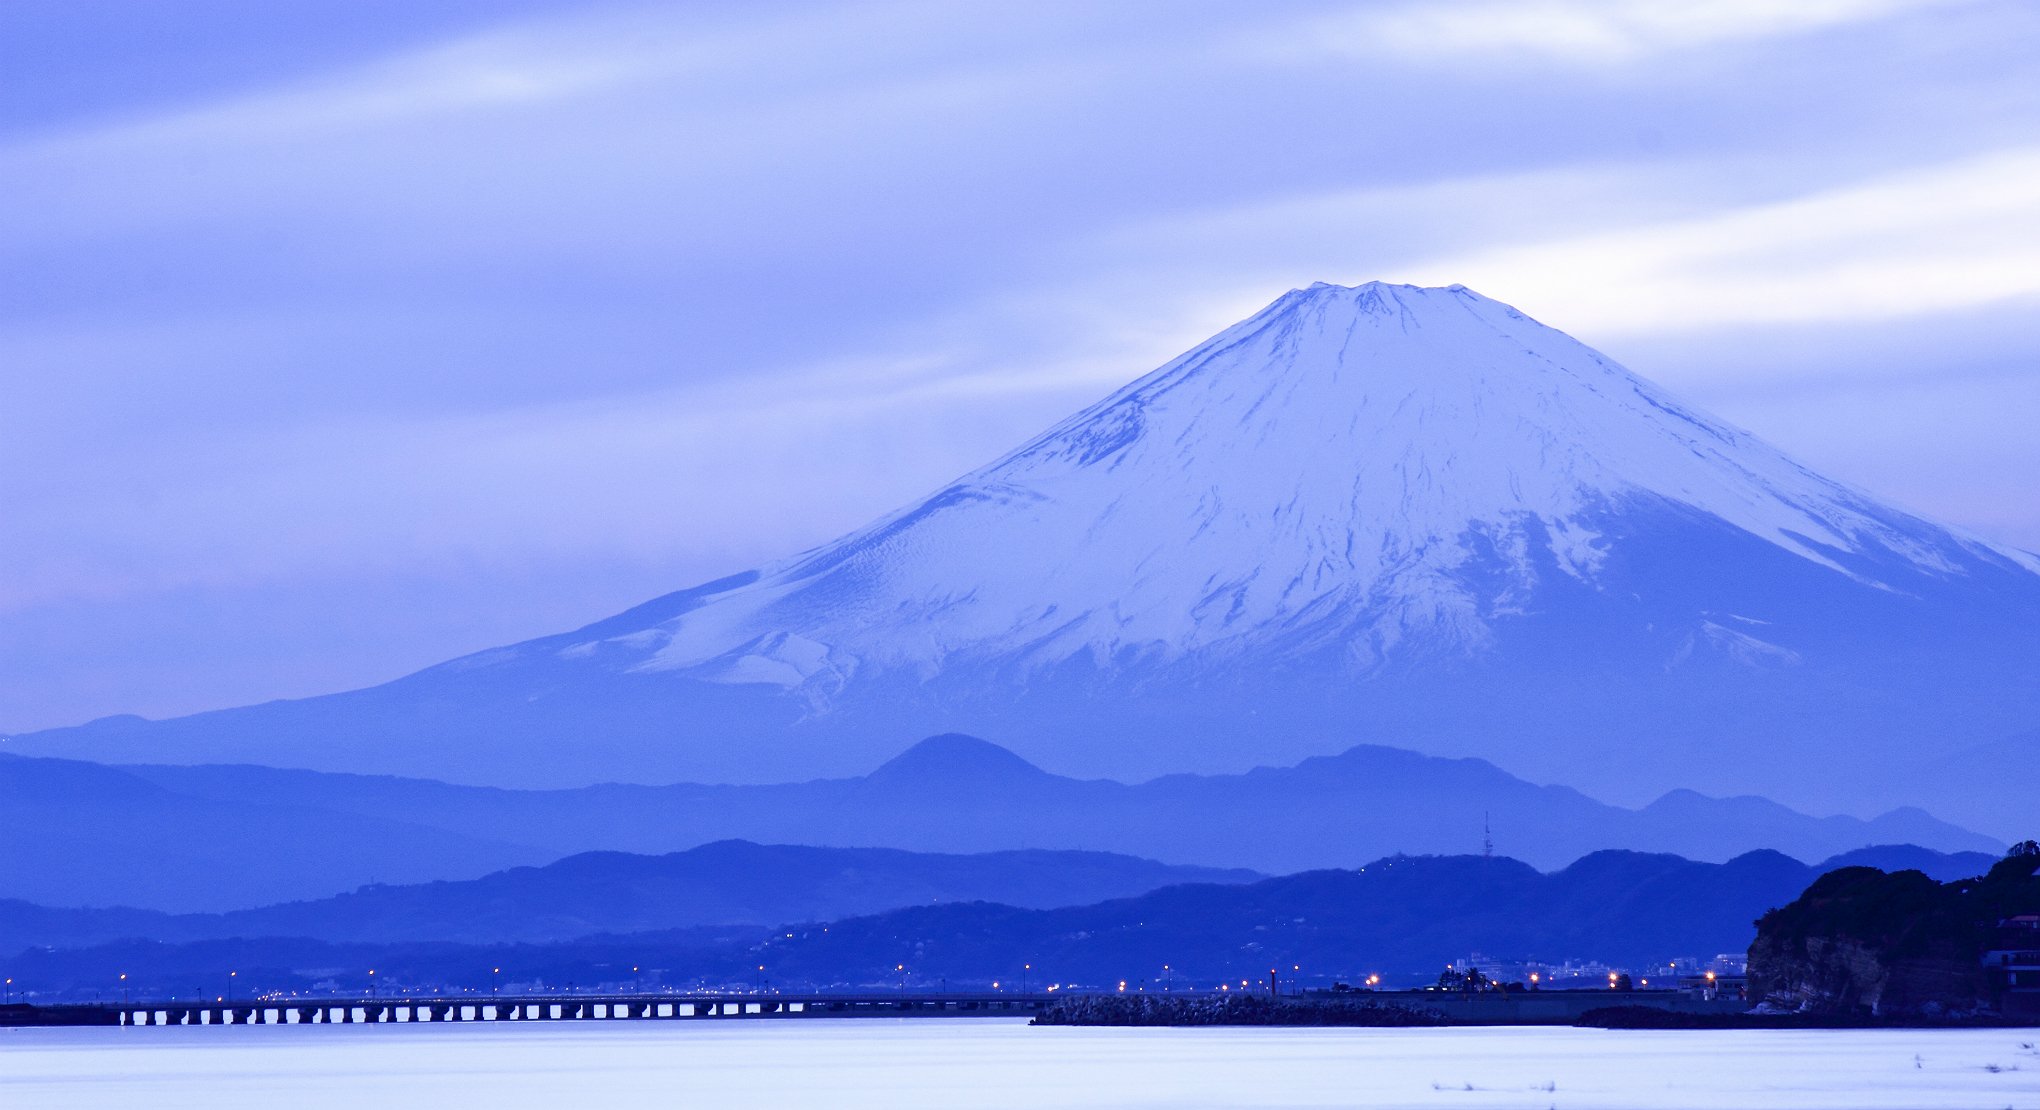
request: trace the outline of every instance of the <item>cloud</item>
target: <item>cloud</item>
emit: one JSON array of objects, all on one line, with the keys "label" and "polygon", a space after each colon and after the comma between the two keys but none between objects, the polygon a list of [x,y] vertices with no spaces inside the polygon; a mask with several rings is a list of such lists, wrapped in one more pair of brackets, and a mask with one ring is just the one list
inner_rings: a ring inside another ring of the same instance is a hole
[{"label": "cloud", "polygon": [[1927,315],[2040,296],[2040,165],[2040,147],[2025,147],[1917,169],[1787,199],[1661,222],[1622,226],[1564,239],[1455,254],[1416,265],[1410,272],[1424,282],[1455,280],[1481,288],[1513,290],[1525,307],[1589,334],[1607,336],[1701,329],[1727,324],[1825,322]]},{"label": "cloud", "polygon": [[1019,311],[1066,315],[1072,331],[1100,334],[1115,316],[1145,315],[1163,346],[1183,347],[1266,302],[1270,292],[1319,280],[1467,284],[1592,341],[1679,334],[1727,326],[1817,324],[1930,316],[2040,298],[2040,154],[2040,147],[2016,147],[1804,190],[1756,159],[1734,166],[1673,161],[1609,162],[1292,196],[1129,222],[1063,251],[1063,269],[1085,277],[1012,298]]},{"label": "cloud", "polygon": [[1740,41],[1788,36],[1953,5],[1955,0],[1723,0],[1478,0],[1466,3],[1407,3],[1381,9],[1364,9],[1326,18],[1291,40],[1304,48],[1354,54],[1391,53],[1422,60],[1534,56],[1575,63],[1631,63],[1663,53]]}]

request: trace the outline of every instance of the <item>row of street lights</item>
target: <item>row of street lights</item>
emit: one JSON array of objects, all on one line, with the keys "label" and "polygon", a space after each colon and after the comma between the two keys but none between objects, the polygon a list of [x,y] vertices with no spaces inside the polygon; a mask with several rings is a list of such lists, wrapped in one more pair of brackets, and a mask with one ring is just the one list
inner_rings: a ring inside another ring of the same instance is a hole
[{"label": "row of street lights", "polygon": [[[1031,993],[1033,964],[1023,963],[1019,993],[1023,995]],[[238,970],[227,972],[225,993],[218,1000],[233,1003]],[[121,987],[123,1006],[131,1002],[131,992],[128,972],[117,976]],[[1164,963],[1161,988],[1165,991],[1173,992],[1173,965]],[[754,988],[759,993],[763,993],[766,985],[764,964],[755,965]],[[500,994],[501,966],[490,968],[490,994]],[[904,963],[897,963],[893,969],[899,989],[904,990],[908,973]],[[0,983],[0,1004],[11,1000],[13,978],[9,977]],[[375,994],[375,969],[368,969],[366,994],[372,998]],[[1379,974],[1371,974],[1365,980],[1366,987],[1375,988],[1381,983]],[[1278,971],[1270,969],[1271,991],[1279,980]],[[990,984],[995,991],[1003,985],[998,979]],[[1229,983],[1220,985],[1220,990],[1229,991],[1233,987]],[[631,969],[634,976],[640,973],[640,967],[634,965]],[[1125,979],[1118,984],[1121,991],[1127,990]],[[1300,972],[1300,965],[1292,965],[1292,972]],[[1240,987],[1246,988],[1248,980],[1241,980]],[[640,985],[634,977],[633,990]],[[946,992],[946,976],[941,981]],[[1148,981],[1142,980],[1142,990]]]}]

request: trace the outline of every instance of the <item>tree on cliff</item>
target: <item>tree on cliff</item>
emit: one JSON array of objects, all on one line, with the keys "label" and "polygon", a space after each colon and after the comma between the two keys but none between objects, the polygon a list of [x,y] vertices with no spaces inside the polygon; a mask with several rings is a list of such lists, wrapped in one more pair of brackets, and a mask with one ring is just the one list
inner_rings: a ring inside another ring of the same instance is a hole
[{"label": "tree on cliff", "polygon": [[1819,877],[1791,904],[1770,911],[1757,921],[1758,935],[1748,954],[1752,995],[1775,1007],[1826,1012],[1867,1012],[1880,1015],[1929,1015],[1991,1008],[1995,1002],[1979,962],[2000,919],[2040,911],[2040,847],[2029,841],[2018,845],[1983,877],[1941,884],[1914,870],[1889,873],[1870,867],[1842,868]]}]

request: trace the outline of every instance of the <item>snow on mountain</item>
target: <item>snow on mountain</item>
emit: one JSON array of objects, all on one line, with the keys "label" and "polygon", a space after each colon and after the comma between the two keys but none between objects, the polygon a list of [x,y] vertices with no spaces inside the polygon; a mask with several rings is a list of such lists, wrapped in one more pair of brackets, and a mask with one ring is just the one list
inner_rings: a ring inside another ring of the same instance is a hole
[{"label": "snow on mountain", "polygon": [[[714,681],[771,683],[802,691],[819,709],[863,667],[904,667],[932,675],[953,659],[999,659],[1024,672],[1081,656],[1101,665],[1123,656],[1166,662],[1198,657],[1220,667],[1239,656],[1336,646],[1359,669],[1381,661],[1410,639],[1429,651],[1475,651],[1493,642],[1492,618],[1530,601],[1540,574],[1533,547],[1577,580],[1594,584],[1608,541],[1596,520],[1639,498],[1659,498],[1709,515],[1829,570],[1884,589],[1890,584],[1834,561],[1830,551],[1889,553],[1927,575],[1959,574],[1976,559],[2040,569],[2040,559],[1984,545],[1878,509],[1867,497],[1818,476],[1747,434],[1682,406],[1665,393],[1561,333],[1465,288],[1426,289],[1378,284],[1299,290],[995,463],[867,529],[775,567],[699,608],[614,640],[644,654],[643,670],[695,670]],[[1499,552],[1512,580],[1503,597],[1485,596],[1457,574],[1485,552]],[[1705,622],[1701,634],[1734,652],[1789,657],[1752,630]]]},{"label": "snow on mountain", "polygon": [[1809,470],[1751,435],[1695,410],[1577,341],[1471,290],[1374,284],[1300,289],[1002,458],[863,530],[780,563],[666,597],[578,631],[465,658],[371,690],[156,723],[108,723],[14,740],[8,750],[161,760],[238,760],[544,786],[601,779],[757,781],[847,772],[915,735],[954,730],[981,733],[1061,772],[1130,775],[1246,768],[1376,742],[1492,759],[1513,771],[1636,801],[1675,786],[1769,794],[1802,806],[1863,809],[1913,801],[1886,771],[1929,747],[1989,743],[2040,721],[2040,559],[1904,514]]}]

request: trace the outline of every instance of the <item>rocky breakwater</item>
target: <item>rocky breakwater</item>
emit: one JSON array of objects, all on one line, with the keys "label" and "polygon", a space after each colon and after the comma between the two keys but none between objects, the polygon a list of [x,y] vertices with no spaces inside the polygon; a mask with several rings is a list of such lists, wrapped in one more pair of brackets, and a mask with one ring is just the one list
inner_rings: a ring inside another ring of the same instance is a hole
[{"label": "rocky breakwater", "polygon": [[1209,996],[1119,995],[1075,996],[1057,1000],[1034,1017],[1033,1024],[1085,1026],[1290,1026],[1423,1027],[1448,1025],[1445,1015],[1429,1008],[1390,1003],[1338,1000],[1316,1001],[1273,1000],[1251,995]]},{"label": "rocky breakwater", "polygon": [[1750,991],[1766,1011],[1930,1020],[1997,1013],[2003,1004],[2002,987],[1987,974],[1982,962],[2001,920],[2040,910],[2040,847],[2028,840],[1981,877],[1940,884],[1917,871],[1885,872],[1872,867],[1845,867],[1818,877],[1794,902],[1765,914],[1757,923],[1758,934],[1749,951]]}]

